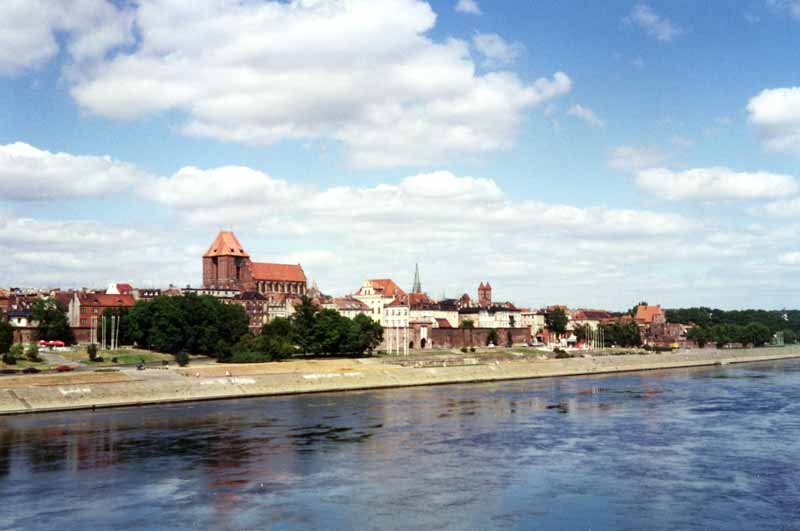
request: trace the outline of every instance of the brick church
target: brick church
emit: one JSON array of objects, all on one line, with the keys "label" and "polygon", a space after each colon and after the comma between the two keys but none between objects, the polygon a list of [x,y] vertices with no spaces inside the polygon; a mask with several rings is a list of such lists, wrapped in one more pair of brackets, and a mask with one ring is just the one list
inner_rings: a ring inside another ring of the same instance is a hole
[{"label": "brick church", "polygon": [[203,256],[203,287],[207,289],[237,289],[244,292],[256,292],[268,294],[304,295],[307,290],[307,280],[301,265],[253,262],[232,231],[221,231]]}]

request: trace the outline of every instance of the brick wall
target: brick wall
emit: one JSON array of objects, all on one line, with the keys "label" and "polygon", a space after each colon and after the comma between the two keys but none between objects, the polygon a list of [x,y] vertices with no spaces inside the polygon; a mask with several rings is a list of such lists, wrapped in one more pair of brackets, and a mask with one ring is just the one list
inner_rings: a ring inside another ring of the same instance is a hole
[{"label": "brick wall", "polygon": [[[427,327],[424,349],[459,349],[463,347],[485,347],[492,328],[475,328],[471,329],[449,328],[437,328]],[[529,327],[524,328],[496,328],[500,346],[506,346],[509,331],[511,332],[512,344],[517,345],[526,344],[531,341],[531,332]],[[408,331],[408,341],[414,351],[422,348],[423,326],[414,324]],[[379,346],[379,350],[387,350],[389,340],[394,341],[394,331],[390,329],[384,329],[384,342]],[[401,328],[400,333],[401,340],[405,337]]]}]

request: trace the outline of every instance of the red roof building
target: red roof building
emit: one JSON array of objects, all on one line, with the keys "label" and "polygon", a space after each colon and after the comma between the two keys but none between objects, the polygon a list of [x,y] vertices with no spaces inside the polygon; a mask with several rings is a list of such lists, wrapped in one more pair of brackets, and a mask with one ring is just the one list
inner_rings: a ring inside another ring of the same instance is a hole
[{"label": "red roof building", "polygon": [[634,316],[634,319],[637,324],[647,326],[655,324],[661,324],[666,322],[666,316],[660,305],[639,305]]},{"label": "red roof building", "polygon": [[214,241],[203,256],[203,287],[207,289],[237,289],[243,291],[254,291],[263,294],[279,294],[304,295],[307,290],[307,278],[300,264],[282,264],[253,262],[233,232],[227,231],[220,231]]}]

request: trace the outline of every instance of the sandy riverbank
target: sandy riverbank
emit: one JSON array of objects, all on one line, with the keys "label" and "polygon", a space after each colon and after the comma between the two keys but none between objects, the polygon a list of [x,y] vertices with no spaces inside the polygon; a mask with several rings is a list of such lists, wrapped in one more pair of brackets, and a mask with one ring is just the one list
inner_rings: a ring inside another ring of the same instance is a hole
[{"label": "sandy riverbank", "polygon": [[716,351],[712,350],[688,351],[666,354],[609,356],[555,360],[492,361],[469,359],[460,364],[435,367],[408,367],[378,359],[302,361],[251,365],[210,365],[178,369],[174,368],[139,371],[128,369],[115,373],[84,373],[0,378],[0,415],[97,408],[306,393],[493,381],[665,369],[733,363],[743,363],[800,357],[800,348],[788,348]]}]

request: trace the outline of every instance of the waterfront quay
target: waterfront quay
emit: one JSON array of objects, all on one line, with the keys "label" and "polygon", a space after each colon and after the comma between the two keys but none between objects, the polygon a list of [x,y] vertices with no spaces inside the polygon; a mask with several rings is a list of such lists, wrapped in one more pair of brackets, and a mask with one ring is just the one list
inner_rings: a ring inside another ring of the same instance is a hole
[{"label": "waterfront quay", "polygon": [[78,409],[86,409],[309,393],[541,378],[733,364],[800,357],[800,347],[727,350],[701,349],[658,354],[636,354],[593,356],[565,359],[545,359],[529,356],[472,354],[460,355],[454,353],[420,357],[413,356],[392,358],[380,357],[353,359],[303,360],[274,363],[246,364],[229,364],[203,363],[182,368],[172,366],[142,370],[122,369],[111,372],[83,372],[49,375],[30,375],[0,378],[0,414],[19,414]]}]

